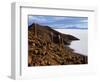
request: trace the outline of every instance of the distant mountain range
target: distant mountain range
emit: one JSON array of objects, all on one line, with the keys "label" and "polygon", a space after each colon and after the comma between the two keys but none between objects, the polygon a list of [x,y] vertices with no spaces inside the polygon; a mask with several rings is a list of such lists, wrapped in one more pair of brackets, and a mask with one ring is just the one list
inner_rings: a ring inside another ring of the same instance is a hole
[{"label": "distant mountain range", "polygon": [[63,28],[57,27],[53,27],[53,29],[87,29],[89,28],[85,28],[73,27],[61,27]]}]

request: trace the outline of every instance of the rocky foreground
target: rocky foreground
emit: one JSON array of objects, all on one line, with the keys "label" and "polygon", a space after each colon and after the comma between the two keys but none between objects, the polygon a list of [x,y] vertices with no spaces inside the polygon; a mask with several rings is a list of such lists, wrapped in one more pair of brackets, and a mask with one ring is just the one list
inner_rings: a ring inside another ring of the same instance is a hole
[{"label": "rocky foreground", "polygon": [[65,34],[61,34],[63,33],[58,32],[47,26],[42,26],[38,24],[33,23],[32,25],[28,27],[28,66],[41,66],[56,65],[62,65],[77,64],[86,64],[88,63],[88,59],[87,56],[77,53],[73,52],[75,51],[69,47],[69,46],[73,40],[74,41],[79,40],[79,39],[71,35]]}]

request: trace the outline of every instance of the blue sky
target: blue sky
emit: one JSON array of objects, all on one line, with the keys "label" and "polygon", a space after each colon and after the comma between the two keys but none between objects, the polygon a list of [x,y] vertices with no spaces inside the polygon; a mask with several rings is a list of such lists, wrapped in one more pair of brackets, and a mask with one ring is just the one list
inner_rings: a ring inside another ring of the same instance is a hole
[{"label": "blue sky", "polygon": [[88,27],[88,17],[78,17],[64,16],[41,16],[29,15],[28,18],[28,25],[31,25],[33,23],[37,23],[45,26],[49,26],[55,29],[66,29],[64,28],[69,29],[87,29]]}]

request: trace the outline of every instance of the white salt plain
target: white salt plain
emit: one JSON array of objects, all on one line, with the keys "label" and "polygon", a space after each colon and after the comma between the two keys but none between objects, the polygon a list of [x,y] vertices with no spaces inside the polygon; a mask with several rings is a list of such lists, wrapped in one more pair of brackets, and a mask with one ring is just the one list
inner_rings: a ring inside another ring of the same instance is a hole
[{"label": "white salt plain", "polygon": [[84,55],[88,55],[88,30],[86,29],[55,29],[55,30],[65,34],[69,34],[74,36],[80,39],[81,40],[72,41],[71,45],[70,46],[71,48],[75,50],[75,52],[80,53]]}]

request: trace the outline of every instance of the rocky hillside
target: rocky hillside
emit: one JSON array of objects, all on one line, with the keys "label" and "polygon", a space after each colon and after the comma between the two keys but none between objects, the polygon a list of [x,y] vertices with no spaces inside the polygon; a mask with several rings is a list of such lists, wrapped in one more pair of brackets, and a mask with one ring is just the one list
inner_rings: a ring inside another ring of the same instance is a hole
[{"label": "rocky hillside", "polygon": [[61,65],[76,64],[87,64],[87,56],[81,55],[83,54],[75,53],[74,50],[69,47],[69,45],[70,45],[72,41],[79,40],[79,39],[71,35],[65,34],[63,34],[59,32],[54,30],[50,27],[48,26],[44,26],[37,24],[33,23],[32,25],[28,27],[28,66],[39,66],[54,65]]}]

